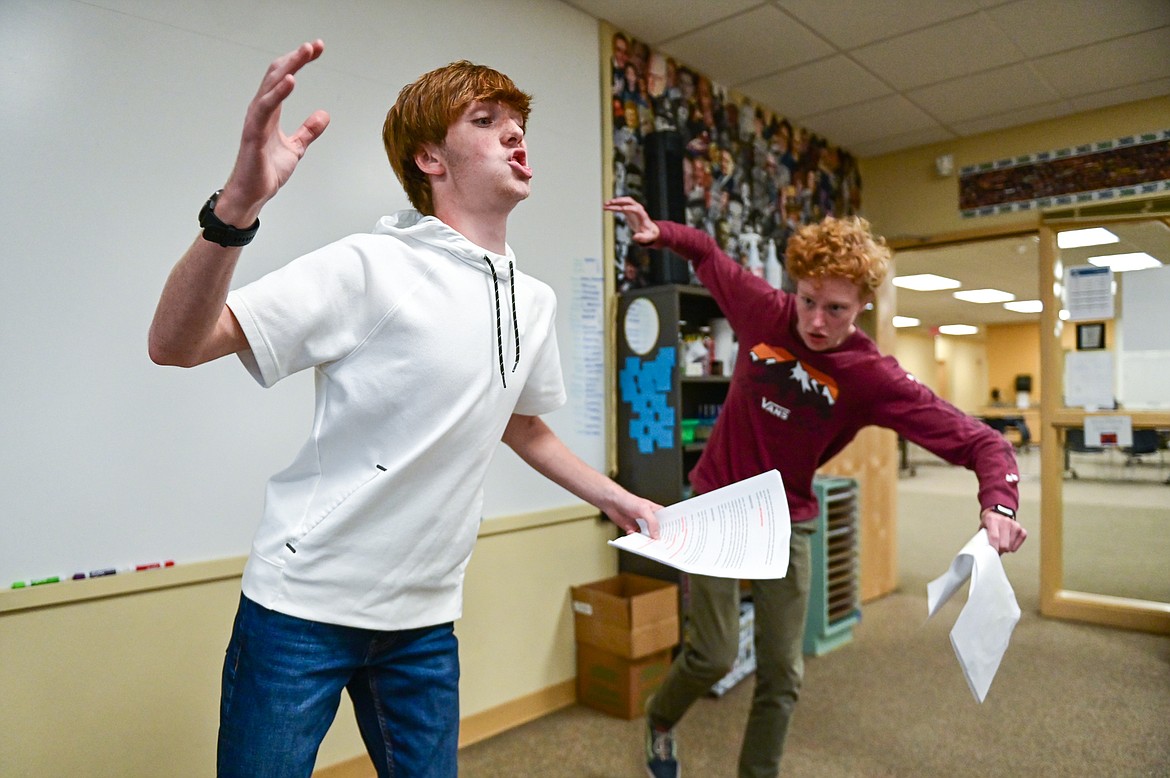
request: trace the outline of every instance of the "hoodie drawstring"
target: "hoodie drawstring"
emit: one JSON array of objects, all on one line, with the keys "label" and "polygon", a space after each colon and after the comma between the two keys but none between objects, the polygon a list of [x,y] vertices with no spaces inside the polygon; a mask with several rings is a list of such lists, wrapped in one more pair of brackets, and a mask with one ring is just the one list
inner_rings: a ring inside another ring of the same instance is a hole
[{"label": "hoodie drawstring", "polygon": [[509,279],[513,327],[515,343],[515,358],[512,372],[514,372],[518,366],[520,355],[520,341],[517,322],[516,301],[514,275],[514,268],[512,260],[509,260]]},{"label": "hoodie drawstring", "polygon": [[[495,307],[497,337],[498,359],[501,379],[504,389],[506,384],[503,354],[501,316],[498,285],[498,276],[495,268],[489,257],[485,255],[484,260],[488,265],[492,276]],[[515,372],[520,356],[520,342],[517,321],[513,262],[509,260],[509,283],[511,302],[512,328],[515,334],[515,359],[512,372]]]}]

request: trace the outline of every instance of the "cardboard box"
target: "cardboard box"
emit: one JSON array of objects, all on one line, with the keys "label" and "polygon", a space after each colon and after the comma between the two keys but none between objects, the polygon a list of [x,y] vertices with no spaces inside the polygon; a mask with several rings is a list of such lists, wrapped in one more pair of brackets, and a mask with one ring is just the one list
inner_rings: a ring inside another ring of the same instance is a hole
[{"label": "cardboard box", "polygon": [[579,703],[610,715],[629,720],[644,715],[646,702],[661,684],[671,666],[672,650],[664,649],[638,659],[624,658],[586,644],[577,643],[577,697]]},{"label": "cardboard box", "polygon": [[572,587],[571,596],[577,642],[600,649],[621,658],[638,659],[676,646],[679,641],[678,590],[677,584],[629,573],[588,584]]}]

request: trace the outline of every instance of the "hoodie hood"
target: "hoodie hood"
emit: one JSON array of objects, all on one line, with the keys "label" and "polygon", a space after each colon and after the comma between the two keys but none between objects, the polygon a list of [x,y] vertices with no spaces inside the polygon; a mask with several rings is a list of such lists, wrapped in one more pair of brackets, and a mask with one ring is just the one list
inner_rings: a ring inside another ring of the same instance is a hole
[{"label": "hoodie hood", "polygon": [[458,260],[490,276],[494,266],[497,277],[502,280],[510,278],[516,263],[515,256],[510,246],[505,246],[506,254],[499,254],[488,250],[474,243],[454,229],[434,216],[425,216],[414,209],[395,212],[381,218],[374,227],[373,233],[395,236],[404,241],[417,241],[445,250]]},{"label": "hoodie hood", "polygon": [[[515,287],[515,257],[511,247],[505,244],[505,254],[497,254],[479,246],[434,216],[425,216],[415,210],[403,210],[381,218],[375,226],[372,233],[393,236],[405,242],[417,241],[444,251],[460,262],[489,276],[492,281],[490,301],[495,315],[498,364],[502,385],[507,388],[504,360],[504,344],[503,311],[510,311],[512,336],[515,357],[510,371],[515,372],[520,362],[520,338],[517,317]],[[507,286],[505,304],[501,309],[501,283]]]}]

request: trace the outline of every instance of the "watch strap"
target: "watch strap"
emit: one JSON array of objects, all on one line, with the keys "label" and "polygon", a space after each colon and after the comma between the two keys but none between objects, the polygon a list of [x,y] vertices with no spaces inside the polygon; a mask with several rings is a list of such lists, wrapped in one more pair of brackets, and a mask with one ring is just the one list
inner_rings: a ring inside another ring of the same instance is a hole
[{"label": "watch strap", "polygon": [[249,228],[242,229],[224,222],[216,216],[214,209],[219,197],[223,190],[219,189],[211,195],[200,211],[198,220],[201,227],[203,238],[225,247],[241,247],[247,245],[252,241],[259,229],[260,223],[258,217]]}]

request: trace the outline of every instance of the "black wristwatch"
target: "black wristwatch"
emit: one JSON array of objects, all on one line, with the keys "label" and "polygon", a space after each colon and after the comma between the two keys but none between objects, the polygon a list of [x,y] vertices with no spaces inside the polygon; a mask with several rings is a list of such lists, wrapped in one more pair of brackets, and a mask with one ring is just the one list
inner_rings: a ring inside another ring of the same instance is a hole
[{"label": "black wristwatch", "polygon": [[249,244],[255,236],[260,226],[259,218],[249,227],[244,230],[225,223],[214,214],[214,207],[223,189],[214,192],[200,210],[198,220],[202,230],[202,238],[225,247],[240,247]]},{"label": "black wristwatch", "polygon": [[1007,517],[1012,520],[1016,520],[1016,511],[1001,504],[997,504],[991,507],[991,510]]}]

